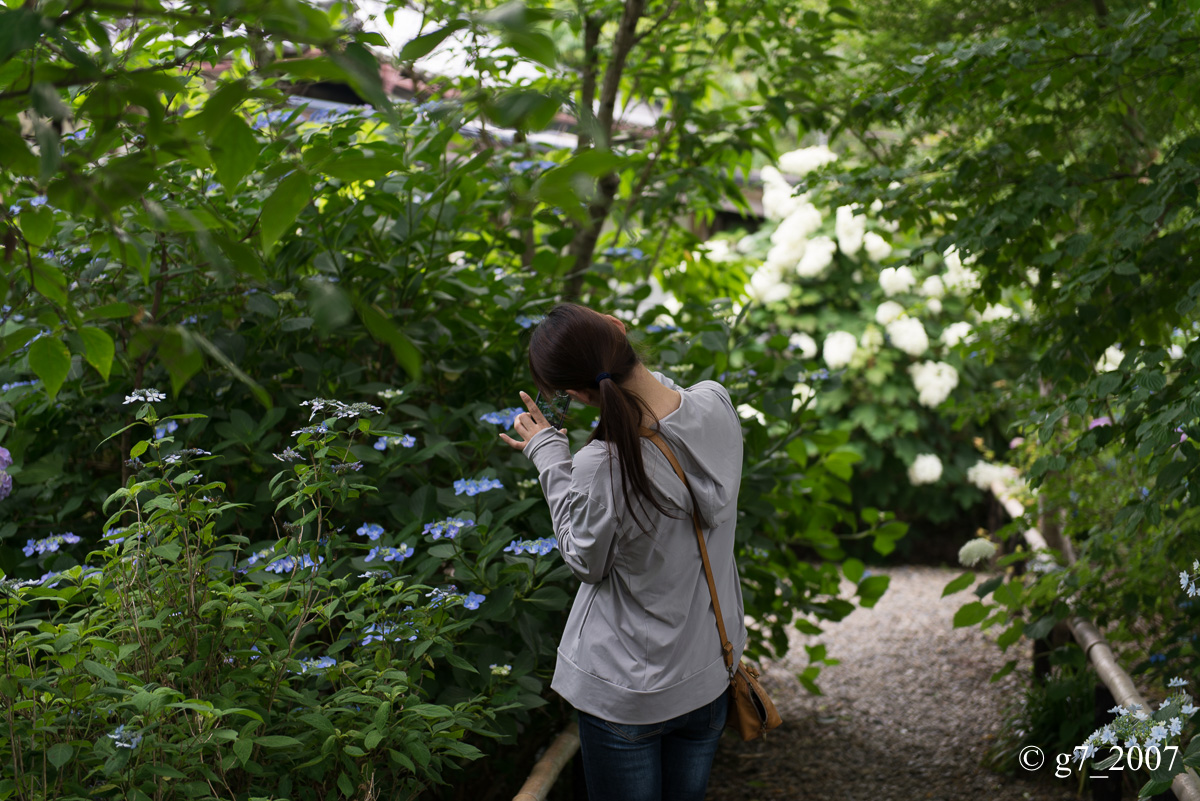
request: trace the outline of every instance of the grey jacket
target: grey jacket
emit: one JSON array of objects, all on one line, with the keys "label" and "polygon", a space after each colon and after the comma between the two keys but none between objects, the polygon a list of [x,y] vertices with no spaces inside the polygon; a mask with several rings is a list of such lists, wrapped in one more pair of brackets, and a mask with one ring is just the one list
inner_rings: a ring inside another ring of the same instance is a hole
[{"label": "grey jacket", "polygon": [[[679,517],[667,517],[646,503],[637,514],[650,533],[643,533],[630,517],[621,488],[619,463],[606,442],[592,441],[572,457],[566,436],[546,428],[532,438],[523,452],[535,463],[550,509],[561,556],[581,582],[559,646],[552,688],[578,709],[616,723],[645,724],[668,720],[712,701],[728,687],[715,618],[690,515],[692,500],[665,457],[648,439],[640,441],[647,473],[663,505]],[[728,635],[739,660],[746,638],[741,587],[733,553],[743,449],[740,421],[725,387],[707,380],[685,389],[656,372],[658,381],[681,392],[681,406],[660,421],[660,433],[679,460],[709,525],[704,532]]]}]

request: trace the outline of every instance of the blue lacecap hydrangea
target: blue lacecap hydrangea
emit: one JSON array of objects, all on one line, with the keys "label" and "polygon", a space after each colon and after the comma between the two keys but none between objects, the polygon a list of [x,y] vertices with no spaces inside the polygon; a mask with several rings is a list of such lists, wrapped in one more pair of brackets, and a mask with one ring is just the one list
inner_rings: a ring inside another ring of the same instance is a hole
[{"label": "blue lacecap hydrangea", "polygon": [[373,541],[378,540],[384,532],[384,528],[381,525],[373,523],[365,523],[355,531],[360,536],[364,536]]},{"label": "blue lacecap hydrangea", "polygon": [[414,436],[406,434],[401,436],[379,437],[373,446],[375,450],[382,451],[387,450],[389,446],[397,445],[404,448],[413,448],[416,444],[416,440]]},{"label": "blue lacecap hydrangea", "polygon": [[532,555],[546,555],[558,548],[556,539],[552,537],[548,537],[532,540],[513,540],[503,551],[511,554],[518,555],[525,553]]},{"label": "blue lacecap hydrangea", "polygon": [[282,557],[273,561],[265,567],[266,571],[282,575],[286,573],[290,573],[297,569],[308,569],[315,568],[324,561],[324,557],[319,557],[314,561],[312,557],[306,554],[298,557],[288,556]]},{"label": "blue lacecap hydrangea", "polygon": [[323,656],[321,657],[299,661],[299,670],[290,670],[290,672],[303,674],[312,671],[317,671],[332,668],[337,665],[337,660],[329,656]]},{"label": "blue lacecap hydrangea", "polygon": [[535,325],[539,324],[545,319],[545,315],[537,315],[531,316],[522,314],[515,317],[515,322],[523,329],[528,329]]},{"label": "blue lacecap hydrangea", "polygon": [[509,407],[482,415],[479,419],[484,422],[495,424],[507,429],[512,427],[517,416],[526,410],[518,407]]},{"label": "blue lacecap hydrangea", "polygon": [[41,555],[58,551],[63,544],[76,544],[81,541],[79,537],[70,532],[59,535],[52,535],[40,540],[29,539],[23,549],[25,556]]},{"label": "blue lacecap hydrangea", "polygon": [[155,439],[162,439],[178,430],[178,424],[175,420],[166,421],[166,424],[155,428]]},{"label": "blue lacecap hydrangea", "polygon": [[423,533],[429,535],[435,540],[442,538],[453,539],[465,528],[475,525],[475,521],[470,519],[449,518],[445,520],[425,524]]},{"label": "blue lacecap hydrangea", "polygon": [[413,634],[405,638],[401,635],[394,636],[399,626],[394,623],[386,623],[376,624],[372,623],[363,630],[366,635],[360,643],[364,646],[374,642],[396,641],[400,639],[405,639],[410,642],[416,641],[418,635],[416,629],[412,628]]},{"label": "blue lacecap hydrangea", "polygon": [[629,258],[635,260],[644,260],[645,254],[641,249],[634,247],[608,247],[602,253],[602,255],[611,257],[622,258]]},{"label": "blue lacecap hydrangea", "polygon": [[407,546],[404,542],[398,547],[389,547],[379,546],[371,549],[365,558],[365,561],[371,562],[377,557],[386,562],[397,561],[402,561],[410,557],[414,554],[414,548]]},{"label": "blue lacecap hydrangea", "polygon": [[493,489],[503,489],[503,485],[499,480],[485,477],[477,479],[459,479],[454,482],[455,495],[465,494],[469,496],[474,496]]}]

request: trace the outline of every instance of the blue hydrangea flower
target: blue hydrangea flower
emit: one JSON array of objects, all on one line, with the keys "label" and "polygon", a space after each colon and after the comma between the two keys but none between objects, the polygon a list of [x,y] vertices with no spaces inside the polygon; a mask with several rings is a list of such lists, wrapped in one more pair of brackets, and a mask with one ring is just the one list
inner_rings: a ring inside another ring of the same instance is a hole
[{"label": "blue hydrangea flower", "polygon": [[155,438],[160,440],[173,433],[178,430],[179,427],[176,421],[172,420],[163,425],[155,427]]},{"label": "blue hydrangea flower", "polygon": [[[33,379],[35,380],[30,380],[7,383],[0,385],[0,392],[6,392],[12,389],[23,387],[30,387],[37,384],[39,380]],[[14,320],[21,321],[16,318],[20,316],[14,316]]]},{"label": "blue hydrangea flower", "polygon": [[4,470],[0,469],[0,501],[4,500],[10,496],[12,491],[13,483],[11,475]]},{"label": "blue hydrangea flower", "polygon": [[493,489],[503,489],[503,485],[499,480],[484,477],[479,479],[459,479],[454,482],[455,495],[465,494],[469,496],[474,496]]},{"label": "blue hydrangea flower", "polygon": [[635,247],[631,248],[623,247],[608,247],[602,253],[602,255],[621,258],[626,257],[635,260],[643,260],[646,254],[640,249]]},{"label": "blue hydrangea flower", "polygon": [[319,556],[315,562],[310,555],[305,554],[300,557],[286,556],[276,559],[266,566],[265,570],[281,575],[289,572],[289,574],[298,569],[310,569],[315,568],[324,561],[324,557]]},{"label": "blue hydrangea flower", "polygon": [[356,533],[361,536],[364,536],[373,541],[377,541],[384,532],[383,527],[378,524],[372,523],[364,524],[357,529]]},{"label": "blue hydrangea flower", "polygon": [[473,610],[477,610],[482,602],[487,599],[485,595],[469,592],[463,602],[464,609]]},{"label": "blue hydrangea flower", "polygon": [[671,332],[682,332],[682,328],[675,325],[663,325],[653,324],[645,327],[645,331],[648,333]]},{"label": "blue hydrangea flower", "polygon": [[404,448],[411,448],[415,446],[416,440],[414,436],[406,434],[401,436],[381,437],[375,442],[373,447],[379,451],[385,451],[389,446],[398,445]]},{"label": "blue hydrangea flower", "polygon": [[457,595],[457,586],[451,585],[444,590],[439,588],[434,588],[431,592],[426,594],[425,597],[430,598],[429,608],[436,608],[444,602],[461,596]]},{"label": "blue hydrangea flower", "polygon": [[533,316],[523,315],[519,315],[515,318],[515,322],[523,329],[528,329],[535,325],[539,324],[545,319],[545,315],[537,315]]},{"label": "blue hydrangea flower", "polygon": [[337,663],[336,659],[328,656],[323,656],[317,658],[299,661],[299,670],[289,670],[289,672],[304,674],[310,671],[316,671],[323,670],[335,667]]},{"label": "blue hydrangea flower", "polygon": [[137,402],[159,402],[166,399],[166,395],[154,388],[140,389],[134,390],[131,394],[126,396],[124,403],[126,405]]},{"label": "blue hydrangea flower", "polygon": [[475,520],[455,518],[449,518],[445,520],[425,524],[423,533],[429,535],[435,540],[442,538],[453,539],[465,528],[475,525]]},{"label": "blue hydrangea flower", "polygon": [[54,588],[58,584],[62,571],[52,571],[43,574],[38,580],[38,583],[47,588]]},{"label": "blue hydrangea flower", "polygon": [[124,723],[116,728],[112,733],[107,734],[108,737],[113,739],[115,747],[133,749],[137,747],[142,740],[143,736],[140,732],[135,732],[127,730]]},{"label": "blue hydrangea flower", "polygon": [[2,446],[0,446],[0,470],[4,470],[11,466],[13,462],[10,451]]},{"label": "blue hydrangea flower", "polygon": [[58,551],[61,545],[68,544],[76,544],[80,542],[80,538],[72,533],[68,532],[61,535],[52,535],[40,540],[29,539],[23,549],[25,556],[41,555]]},{"label": "blue hydrangea flower", "polygon": [[357,472],[361,470],[364,465],[361,461],[356,461],[358,462],[336,464],[332,466],[332,470],[339,475],[349,472]]},{"label": "blue hydrangea flower", "polygon": [[547,537],[534,540],[513,540],[503,551],[516,555],[527,553],[533,555],[546,555],[558,548],[556,539],[553,537]]},{"label": "blue hydrangea flower", "polygon": [[301,454],[294,450],[291,446],[287,446],[283,452],[271,455],[278,460],[284,462],[292,462],[297,461],[303,458]]},{"label": "blue hydrangea flower", "polygon": [[377,556],[386,562],[397,561],[403,561],[414,554],[414,548],[410,547],[405,543],[401,543],[399,547],[390,547],[378,546],[370,550],[366,556],[365,561],[373,561]]},{"label": "blue hydrangea flower", "polygon": [[518,407],[509,407],[504,409],[482,415],[479,419],[484,422],[499,425],[506,429],[511,428],[514,424],[516,417],[526,410]]},{"label": "blue hydrangea flower", "polygon": [[410,642],[416,641],[417,637],[416,628],[409,627],[414,633],[406,638],[401,635],[395,636],[390,636],[395,634],[399,626],[393,623],[383,623],[381,624],[372,624],[364,629],[365,636],[362,641],[362,645],[367,645],[373,642],[383,642],[388,641],[389,635],[391,641],[396,641],[402,638]]}]

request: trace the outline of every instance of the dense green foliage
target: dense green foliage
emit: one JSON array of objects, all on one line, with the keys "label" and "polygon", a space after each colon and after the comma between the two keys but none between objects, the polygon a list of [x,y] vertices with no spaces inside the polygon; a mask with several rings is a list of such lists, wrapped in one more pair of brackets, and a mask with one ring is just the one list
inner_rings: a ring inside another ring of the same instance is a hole
[{"label": "dense green foliage", "polygon": [[[391,791],[409,797],[455,775],[455,767],[502,743],[539,739],[560,722],[542,695],[574,581],[556,556],[520,547],[552,535],[529,465],[495,438],[527,380],[522,335],[561,290],[630,317],[648,361],[684,384],[721,376],[737,398],[772,415],[746,420],[747,454],[738,537],[747,612],[760,622],[752,653],[784,652],[792,615],[807,632],[879,599],[887,585],[855,559],[839,562],[838,537],[859,537],[887,553],[905,529],[874,508],[856,512],[848,485],[858,454],[811,412],[791,407],[793,385],[811,369],[779,336],[731,310],[736,284],[717,283],[673,311],[675,326],[649,326],[666,308],[647,301],[647,265],[626,238],[663,231],[658,250],[678,254],[696,238],[671,219],[679,205],[647,199],[663,179],[710,187],[712,204],[737,189],[729,178],[722,121],[737,113],[682,99],[653,159],[592,140],[575,153],[542,153],[469,133],[503,122],[521,132],[549,121],[531,89],[502,85],[449,86],[437,103],[393,104],[382,89],[374,34],[352,31],[342,8],[268,2],[230,9],[33,4],[0,12],[0,130],[4,235],[0,443],[11,455],[12,494],[0,504],[5,679],[0,688],[6,771],[0,794],[13,797],[324,797]],[[407,63],[465,26],[542,63],[556,59],[551,37],[573,19],[529,13],[470,16],[410,43],[399,56]],[[600,240],[595,195],[613,175],[641,223]],[[349,85],[374,108],[305,108],[287,90],[314,80]],[[576,410],[569,421],[573,446],[587,439],[589,415]],[[802,680],[813,687],[825,650],[813,648]],[[519,772],[525,766],[491,766],[480,777]],[[813,564],[803,557],[814,546],[833,558]],[[748,126],[744,149],[762,137]],[[144,402],[153,387],[170,397]]]},{"label": "dense green foliage", "polygon": [[[1054,623],[1076,613],[1103,625],[1151,687],[1171,675],[1195,676],[1200,665],[1195,604],[1182,591],[1164,593],[1161,586],[1187,570],[1200,550],[1196,529],[1200,420],[1200,325],[1198,321],[1196,108],[1176,101],[1200,89],[1200,24],[1194,3],[1064,5],[1044,10],[1020,3],[1000,4],[978,15],[960,15],[962,3],[930,3],[930,14],[893,31],[880,64],[860,60],[843,129],[868,146],[874,162],[842,175],[845,197],[872,198],[881,182],[898,181],[902,187],[885,202],[885,214],[928,232],[937,251],[951,244],[973,257],[983,282],[974,307],[1028,296],[1033,313],[1010,321],[979,352],[1018,367],[1000,394],[974,396],[976,405],[1005,404],[1018,415],[1012,431],[1026,440],[1020,450],[1004,454],[1041,493],[1001,536],[1041,525],[1058,552],[1059,568],[1035,560],[1030,578],[987,582],[955,622],[1003,627],[1001,646],[1047,634]],[[1005,564],[1029,558],[1027,551],[1005,559]]]}]

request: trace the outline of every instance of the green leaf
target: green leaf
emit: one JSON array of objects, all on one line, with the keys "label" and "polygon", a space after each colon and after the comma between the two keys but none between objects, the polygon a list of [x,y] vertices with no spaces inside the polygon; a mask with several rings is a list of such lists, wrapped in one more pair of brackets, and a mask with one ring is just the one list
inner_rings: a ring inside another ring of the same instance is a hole
[{"label": "green leaf", "polygon": [[112,337],[102,329],[91,326],[83,326],[79,332],[84,342],[85,351],[84,357],[101,375],[105,381],[108,381],[115,352],[115,347]]},{"label": "green leaf", "polygon": [[216,169],[217,177],[229,196],[241,189],[241,181],[256,163],[259,151],[259,143],[252,130],[239,115],[231,115],[221,128],[219,133],[212,141],[212,156]]},{"label": "green leaf", "polygon": [[1139,792],[1138,798],[1147,798],[1164,793],[1171,789],[1172,781],[1168,780],[1150,780],[1143,786]]},{"label": "green leaf", "polygon": [[864,575],[865,567],[861,560],[853,558],[847,558],[842,565],[842,572],[848,580],[857,584]]},{"label": "green leaf", "polygon": [[269,252],[285,231],[294,224],[299,214],[309,202],[312,188],[309,176],[299,168],[288,174],[279,184],[269,198],[264,202],[260,222],[262,247],[264,252]]},{"label": "green leaf", "polygon": [[110,667],[91,660],[83,660],[82,665],[88,672],[111,685],[116,686],[121,683],[116,673]]},{"label": "green leaf", "polygon": [[53,400],[57,395],[68,375],[71,365],[71,355],[65,344],[52,336],[43,336],[35,341],[29,348],[28,357],[30,367],[42,381],[49,397]]},{"label": "green leaf", "polygon": [[421,58],[429,53],[453,33],[468,27],[467,20],[457,20],[440,29],[418,36],[405,44],[396,57],[396,61],[411,61]]},{"label": "green leaf", "polygon": [[970,572],[964,572],[945,586],[941,597],[945,597],[967,588],[974,580],[974,574]]},{"label": "green leaf", "polygon": [[990,609],[982,603],[977,601],[968,604],[959,609],[955,614],[953,620],[953,624],[955,628],[959,628],[978,624],[988,616]]},{"label": "green leaf", "polygon": [[54,228],[54,212],[46,206],[35,208],[27,208],[18,215],[17,220],[23,235],[30,244],[36,247],[41,247],[49,237]]},{"label": "green leaf", "polygon": [[57,743],[49,748],[47,752],[47,758],[56,768],[60,769],[72,759],[74,751],[71,745],[64,743]]},{"label": "green leaf", "polygon": [[860,605],[866,608],[872,608],[886,591],[891,579],[887,576],[871,576],[858,583],[857,594],[860,598]]},{"label": "green leaf", "polygon": [[293,737],[281,735],[265,735],[254,739],[255,743],[266,748],[278,748],[298,746],[302,745],[301,741]]},{"label": "green leaf", "polygon": [[368,303],[357,297],[350,298],[364,325],[373,338],[388,345],[397,361],[412,378],[419,378],[421,369],[421,358],[416,348],[397,326],[383,312],[377,305]]}]

